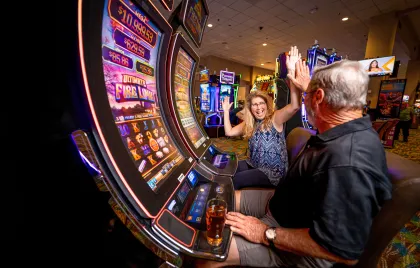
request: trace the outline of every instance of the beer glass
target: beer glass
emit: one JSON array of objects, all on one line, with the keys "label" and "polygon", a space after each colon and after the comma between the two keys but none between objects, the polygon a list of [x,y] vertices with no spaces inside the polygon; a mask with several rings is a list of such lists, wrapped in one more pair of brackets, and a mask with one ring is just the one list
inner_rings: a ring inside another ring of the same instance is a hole
[{"label": "beer glass", "polygon": [[223,238],[222,236],[226,218],[227,206],[226,202],[223,200],[214,198],[207,201],[206,214],[207,236],[207,241],[210,245],[215,246],[219,246],[222,242]]}]

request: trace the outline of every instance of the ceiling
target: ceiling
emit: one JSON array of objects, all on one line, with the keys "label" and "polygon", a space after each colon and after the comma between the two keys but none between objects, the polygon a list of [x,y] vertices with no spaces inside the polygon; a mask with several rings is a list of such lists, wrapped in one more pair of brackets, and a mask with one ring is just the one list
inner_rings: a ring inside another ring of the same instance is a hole
[{"label": "ceiling", "polygon": [[[335,48],[337,54],[354,60],[364,59],[368,30],[368,21],[371,17],[397,10],[403,10],[420,5],[420,0],[207,0],[210,11],[210,15],[207,23],[211,23],[213,27],[206,27],[201,48],[196,50],[201,57],[213,55],[249,65],[274,70],[275,58],[282,52],[288,51],[291,45],[297,45],[306,56],[306,51],[317,39],[321,47],[329,49]],[[408,15],[416,31],[417,37],[420,37],[420,10],[415,10]],[[408,59],[403,50],[396,47],[393,52],[401,54],[401,58]],[[165,17],[169,18],[169,12],[162,11]],[[160,3],[153,1],[157,7],[161,7]],[[182,0],[175,0],[176,7]],[[342,17],[348,17],[348,21],[342,21]],[[401,42],[396,42],[397,47]],[[265,42],[268,46],[262,46]]]}]

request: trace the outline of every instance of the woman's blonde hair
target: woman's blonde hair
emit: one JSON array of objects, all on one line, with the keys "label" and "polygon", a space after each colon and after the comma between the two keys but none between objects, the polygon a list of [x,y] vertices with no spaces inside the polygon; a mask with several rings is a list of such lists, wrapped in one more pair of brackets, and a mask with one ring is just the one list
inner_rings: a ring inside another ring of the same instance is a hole
[{"label": "woman's blonde hair", "polygon": [[251,110],[252,100],[258,97],[262,98],[266,104],[267,110],[265,117],[262,121],[260,128],[265,131],[269,130],[272,126],[272,117],[274,113],[273,104],[272,98],[265,92],[257,90],[253,91],[247,96],[246,101],[244,108],[244,120],[245,124],[244,128],[243,137],[248,140],[254,133],[258,129],[255,129],[256,120]]}]

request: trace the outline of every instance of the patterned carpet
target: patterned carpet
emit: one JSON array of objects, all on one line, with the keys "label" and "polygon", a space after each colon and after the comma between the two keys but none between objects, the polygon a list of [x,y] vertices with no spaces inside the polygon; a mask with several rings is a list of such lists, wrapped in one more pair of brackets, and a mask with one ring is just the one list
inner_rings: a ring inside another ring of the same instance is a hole
[{"label": "patterned carpet", "polygon": [[[384,251],[381,258],[378,268],[416,268],[420,267],[420,210],[413,217],[400,231]],[[400,135],[400,139],[394,143],[394,148],[385,149],[389,151],[416,162],[420,164],[420,129],[410,129],[408,143],[402,142],[402,135]],[[236,152],[239,160],[246,159],[248,146],[247,141],[237,138],[229,138],[223,137],[212,139],[216,146],[222,150],[227,151]]]},{"label": "patterned carpet", "polygon": [[420,164],[420,128],[418,129],[410,129],[409,132],[408,142],[403,142],[402,139],[402,134],[400,134],[399,140],[394,142],[394,148],[390,149],[386,149],[389,151],[416,162]]}]

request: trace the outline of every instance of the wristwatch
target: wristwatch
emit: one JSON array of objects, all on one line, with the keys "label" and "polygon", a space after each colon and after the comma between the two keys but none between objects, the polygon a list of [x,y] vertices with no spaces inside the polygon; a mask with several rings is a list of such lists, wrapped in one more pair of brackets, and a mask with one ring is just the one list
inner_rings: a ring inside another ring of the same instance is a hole
[{"label": "wristwatch", "polygon": [[270,247],[274,247],[274,241],[276,237],[276,228],[274,227],[270,227],[265,230],[265,236],[268,241],[270,245]]}]

